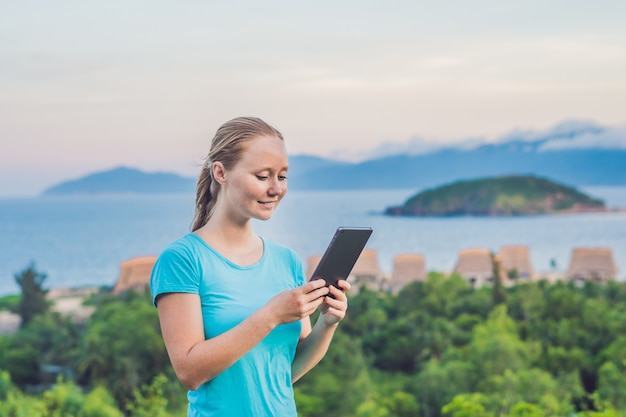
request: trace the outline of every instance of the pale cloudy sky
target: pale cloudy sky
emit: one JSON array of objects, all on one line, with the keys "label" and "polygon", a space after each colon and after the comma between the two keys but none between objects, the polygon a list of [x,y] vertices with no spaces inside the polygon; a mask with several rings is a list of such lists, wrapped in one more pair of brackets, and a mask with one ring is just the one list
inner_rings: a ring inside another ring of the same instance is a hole
[{"label": "pale cloudy sky", "polygon": [[218,125],[238,115],[258,115],[283,131],[290,153],[352,158],[388,143],[451,143],[472,138],[492,140],[514,130],[547,130],[566,120],[585,120],[621,129],[626,123],[626,1],[589,0],[357,1],[144,1],[0,0],[0,196],[35,195],[54,183],[122,165],[194,176]]}]

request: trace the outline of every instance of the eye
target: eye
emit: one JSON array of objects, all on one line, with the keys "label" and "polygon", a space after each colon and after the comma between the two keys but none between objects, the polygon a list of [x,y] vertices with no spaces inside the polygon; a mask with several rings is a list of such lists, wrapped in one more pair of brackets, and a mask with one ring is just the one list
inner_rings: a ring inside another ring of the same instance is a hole
[{"label": "eye", "polygon": [[268,179],[269,178],[268,176],[260,175],[256,175],[257,179],[262,180],[260,181],[264,181]]},{"label": "eye", "polygon": [[281,176],[279,175],[278,177],[279,181],[283,181],[287,180],[287,176],[283,175]]}]

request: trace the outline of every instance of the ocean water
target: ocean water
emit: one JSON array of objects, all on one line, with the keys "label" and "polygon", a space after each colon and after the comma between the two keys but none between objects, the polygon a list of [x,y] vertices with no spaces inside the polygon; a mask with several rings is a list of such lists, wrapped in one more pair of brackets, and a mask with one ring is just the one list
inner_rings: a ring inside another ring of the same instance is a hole
[{"label": "ocean water", "polygon": [[[380,214],[388,206],[402,204],[416,190],[368,190],[364,191],[290,191],[270,221],[254,221],[255,230],[266,238],[288,245],[298,252],[306,263],[307,257],[321,254],[338,225],[371,226],[375,230],[367,245],[378,252],[381,269],[391,273],[393,256],[401,253],[414,252],[424,254],[427,270],[449,271],[454,268],[458,251],[469,247],[483,247],[497,252],[501,245],[518,244],[528,245],[534,269],[549,272],[551,260],[555,260],[557,270],[566,270],[570,260],[571,250],[576,247],[610,247],[619,270],[618,280],[626,276],[626,212],[496,218],[459,217],[453,218],[428,218],[390,217]],[[120,263],[135,256],[156,255],[170,242],[188,232],[193,212],[194,195],[129,195],[111,196],[0,199],[0,296],[20,292],[13,278],[33,262],[37,270],[47,275],[46,288],[104,285],[113,286],[118,278]],[[626,187],[587,187],[581,189],[594,196],[603,198],[609,207],[626,207]]]}]

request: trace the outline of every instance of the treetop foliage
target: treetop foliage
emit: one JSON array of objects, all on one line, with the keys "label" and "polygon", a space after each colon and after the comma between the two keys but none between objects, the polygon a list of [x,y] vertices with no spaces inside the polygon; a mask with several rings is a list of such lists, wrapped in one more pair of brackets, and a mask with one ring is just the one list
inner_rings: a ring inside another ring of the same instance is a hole
[{"label": "treetop foliage", "polygon": [[[426,281],[410,283],[397,294],[363,288],[350,297],[350,307],[323,361],[295,384],[296,399],[301,417],[339,417],[408,416],[435,417],[490,416],[497,417],[544,416],[612,417],[626,415],[626,287],[623,282],[573,284],[566,282],[527,282],[510,286],[473,288],[458,276],[431,273]],[[131,292],[116,297],[104,291],[90,300],[97,310],[86,322],[78,323],[49,310],[36,315],[15,334],[0,336],[0,416],[58,416],[104,417],[185,416],[186,392],[174,375],[160,333],[157,313],[148,294]],[[56,376],[45,373],[46,369],[58,369]]]}]

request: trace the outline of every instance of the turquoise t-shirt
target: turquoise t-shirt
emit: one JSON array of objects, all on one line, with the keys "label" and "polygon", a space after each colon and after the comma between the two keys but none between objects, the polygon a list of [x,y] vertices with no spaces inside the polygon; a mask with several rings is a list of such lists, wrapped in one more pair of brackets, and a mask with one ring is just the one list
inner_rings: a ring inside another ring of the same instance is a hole
[{"label": "turquoise t-shirt", "polygon": [[[284,246],[265,240],[263,256],[256,264],[244,267],[234,264],[217,252],[195,234],[189,233],[164,249],[154,265],[150,281],[150,289],[155,302],[158,295],[171,292],[199,294],[200,298],[206,339],[214,337],[232,328],[261,307],[272,297],[282,291],[295,288],[305,283],[303,265],[299,256],[292,250]],[[291,377],[291,367],[301,330],[300,320],[276,328],[256,346],[230,367],[195,390],[188,391],[188,417],[220,416],[231,417],[297,416]]]}]

